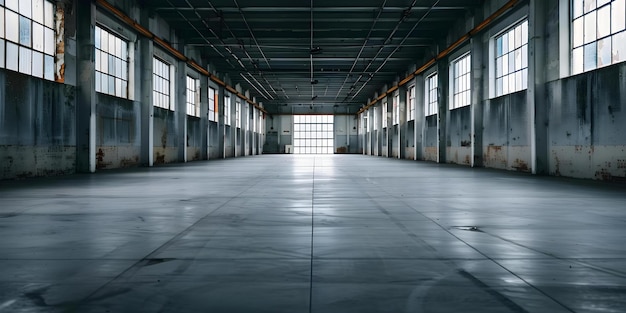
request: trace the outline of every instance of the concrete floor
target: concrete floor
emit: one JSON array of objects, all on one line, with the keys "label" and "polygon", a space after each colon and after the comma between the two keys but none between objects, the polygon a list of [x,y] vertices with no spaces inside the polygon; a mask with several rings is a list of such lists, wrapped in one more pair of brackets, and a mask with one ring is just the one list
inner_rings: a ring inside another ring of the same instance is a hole
[{"label": "concrete floor", "polygon": [[624,185],[540,177],[516,173],[353,155],[307,156],[267,155],[261,156],[54,178],[0,182],[0,312],[449,312],[624,312],[626,307],[626,189]]}]

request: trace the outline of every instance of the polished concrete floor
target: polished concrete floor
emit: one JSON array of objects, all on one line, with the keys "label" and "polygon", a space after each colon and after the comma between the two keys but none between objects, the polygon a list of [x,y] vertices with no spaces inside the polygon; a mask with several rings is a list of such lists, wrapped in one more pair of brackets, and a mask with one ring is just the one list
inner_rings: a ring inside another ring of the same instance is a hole
[{"label": "polished concrete floor", "polygon": [[542,177],[509,172],[353,155],[306,156],[267,155],[261,156],[51,178],[0,182],[0,312],[475,312],[624,312],[626,308],[626,190],[625,185]]}]

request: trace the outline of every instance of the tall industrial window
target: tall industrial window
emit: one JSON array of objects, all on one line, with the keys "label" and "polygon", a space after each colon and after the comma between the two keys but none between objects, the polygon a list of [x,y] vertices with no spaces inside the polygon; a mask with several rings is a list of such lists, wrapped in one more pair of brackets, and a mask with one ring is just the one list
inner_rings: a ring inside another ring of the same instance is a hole
[{"label": "tall industrial window", "polygon": [[626,61],[626,0],[572,0],[572,69],[573,75],[615,63]]},{"label": "tall industrial window", "polygon": [[334,115],[294,115],[294,154],[329,154],[333,153],[334,142],[333,138],[334,130]]},{"label": "tall industrial window", "polygon": [[155,57],[153,57],[153,102],[154,106],[159,107],[166,109],[173,110],[175,109],[174,104],[171,100],[170,93],[171,93],[170,76],[170,65],[162,61]]},{"label": "tall industrial window", "polygon": [[196,79],[187,75],[187,95],[186,99],[187,105],[187,114],[196,117],[200,117],[199,89],[199,87]]},{"label": "tall industrial window", "polygon": [[495,41],[496,58],[495,63],[496,77],[495,84],[496,90],[495,95],[499,96],[515,92],[526,89],[528,84],[528,22],[525,20],[497,37]]},{"label": "tall industrial window", "polygon": [[398,125],[400,122],[400,98],[399,93],[398,93],[393,96],[392,103],[393,114],[392,123],[394,125]]},{"label": "tall industrial window", "polygon": [[378,119],[379,113],[378,113],[380,109],[379,107],[374,107],[373,116],[373,127],[372,127],[374,131],[378,130]]},{"label": "tall industrial window", "polygon": [[208,117],[210,121],[217,121],[218,103],[216,94],[216,90],[213,88],[209,87],[208,90],[208,111],[209,115]]},{"label": "tall industrial window", "polygon": [[96,91],[118,97],[128,98],[128,42],[102,28],[95,26],[95,87]]},{"label": "tall industrial window", "polygon": [[415,119],[415,104],[416,106],[415,97],[415,85],[413,85],[408,88],[407,93],[408,104],[407,117],[407,121],[410,121]]},{"label": "tall industrial window", "polygon": [[0,67],[48,80],[54,80],[55,45],[54,16],[54,3],[46,0],[2,0],[0,4]]},{"label": "tall industrial window", "polygon": [[244,110],[245,110],[244,114],[245,122],[245,128],[248,132],[250,129],[250,120],[254,120],[254,114],[252,110],[250,108],[250,104],[246,102]]},{"label": "tall industrial window", "polygon": [[388,126],[388,104],[387,100],[385,100],[382,105],[382,128],[387,128]]},{"label": "tall industrial window", "polygon": [[427,77],[425,85],[425,91],[426,89],[425,98],[425,116],[429,116],[434,115],[438,113],[438,76],[436,72]]},{"label": "tall industrial window", "polygon": [[237,97],[235,105],[235,123],[237,128],[241,128],[241,102]]},{"label": "tall industrial window", "polygon": [[470,74],[471,62],[471,58],[470,54],[467,54],[453,61],[451,69],[453,80],[453,90],[452,94],[453,98],[449,109],[454,109],[470,105],[471,103],[471,79]]},{"label": "tall industrial window", "polygon": [[224,125],[231,125],[231,107],[230,94],[228,93],[226,93],[224,97]]}]

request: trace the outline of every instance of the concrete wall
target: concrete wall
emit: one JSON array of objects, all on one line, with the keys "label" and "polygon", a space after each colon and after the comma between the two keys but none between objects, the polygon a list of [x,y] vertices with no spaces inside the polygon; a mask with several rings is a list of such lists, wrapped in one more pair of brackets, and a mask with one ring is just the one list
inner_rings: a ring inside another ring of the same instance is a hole
[{"label": "concrete wall", "polygon": [[101,169],[122,168],[127,167],[138,166],[140,157],[140,113],[141,109],[139,103],[126,99],[111,96],[104,94],[97,94],[96,111],[97,109],[96,130],[96,169]]},{"label": "concrete wall", "polygon": [[73,118],[75,111],[75,87],[48,81],[9,71],[0,70],[0,179],[67,174],[75,171],[76,148],[75,143],[75,123]]}]

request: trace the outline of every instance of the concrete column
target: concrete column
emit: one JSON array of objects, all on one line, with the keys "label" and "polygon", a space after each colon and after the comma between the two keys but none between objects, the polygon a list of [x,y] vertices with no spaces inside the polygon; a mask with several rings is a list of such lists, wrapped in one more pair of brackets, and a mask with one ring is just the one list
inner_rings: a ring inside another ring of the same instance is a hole
[{"label": "concrete column", "polygon": [[548,149],[549,143],[547,126],[548,120],[548,112],[545,101],[546,89],[546,75],[545,70],[546,66],[545,57],[546,53],[545,46],[546,11],[547,13],[546,1],[536,0],[530,0],[528,20],[529,22],[529,38],[528,49],[529,53],[528,72],[528,93],[527,102],[531,147],[531,161],[532,173],[546,175],[549,170],[549,156]]},{"label": "concrete column", "polygon": [[[471,91],[471,132],[472,136],[471,145],[471,153],[472,157],[471,162],[471,167],[483,167],[483,110],[484,105],[483,98],[483,78],[488,76],[485,72],[483,65],[483,43],[480,36],[471,39]],[[482,20],[481,16],[477,16],[477,20]]]},{"label": "concrete column", "polygon": [[201,140],[201,153],[200,158],[203,160],[207,160],[209,157],[208,150],[209,144],[208,140],[209,136],[209,129],[208,110],[209,106],[208,99],[208,78],[201,75],[200,78],[200,118]]},{"label": "concrete column", "polygon": [[414,160],[423,160],[423,141],[425,122],[425,89],[424,76],[418,76],[415,80],[415,96],[414,137],[415,155]]},{"label": "concrete column", "polygon": [[[145,166],[153,166],[154,162],[154,148],[153,139],[154,126],[153,87],[153,62],[154,48],[152,40],[142,36],[139,39],[139,53],[137,55],[140,60],[140,71],[138,71],[140,77],[135,77],[140,80],[141,87],[141,91],[138,98],[141,102],[141,149],[140,154],[141,164]],[[143,10],[140,17],[142,25],[149,25],[149,12]]]},{"label": "concrete column", "polygon": [[225,116],[224,117],[225,103],[225,89],[223,86],[219,86],[217,90],[218,95],[216,95],[218,98],[218,111],[219,111],[217,119],[218,123],[218,128],[219,151],[221,151],[221,158],[225,158],[226,153],[225,148],[226,150],[226,145],[225,141],[226,137]]},{"label": "concrete column", "polygon": [[176,71],[174,85],[175,91],[174,100],[176,104],[175,107],[175,117],[177,122],[178,130],[177,134],[178,136],[178,162],[187,162],[187,138],[188,133],[187,124],[188,120],[187,115],[187,85],[186,62],[180,60],[176,62]]},{"label": "concrete column", "polygon": [[94,4],[90,1],[76,1],[76,37],[78,49],[77,64],[77,71],[76,126],[76,170],[81,173],[96,172],[96,102],[95,79],[95,70],[94,59],[95,53],[94,36],[96,9]]},{"label": "concrete column", "polygon": [[406,156],[406,150],[407,146],[406,137],[406,131],[402,131],[407,127],[407,120],[406,115],[408,110],[407,103],[408,102],[407,95],[407,86],[399,87],[399,109],[398,142],[398,158],[403,160]]},{"label": "concrete column", "polygon": [[438,82],[438,116],[437,114],[438,122],[438,163],[446,163],[447,161],[446,152],[448,139],[447,128],[449,116],[448,102],[449,88],[449,68],[448,59],[444,58],[437,62]]}]

